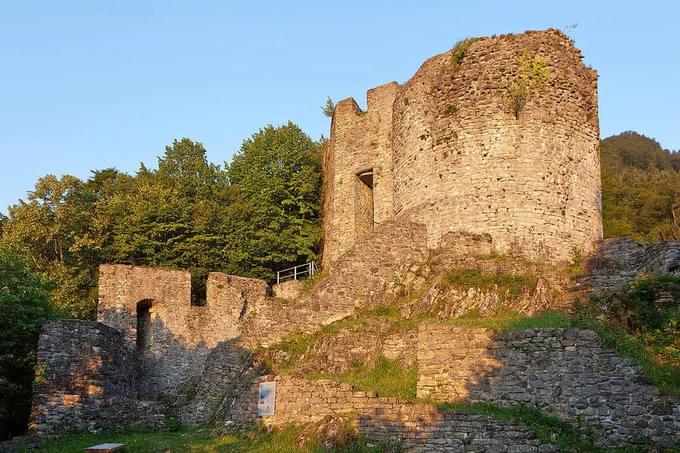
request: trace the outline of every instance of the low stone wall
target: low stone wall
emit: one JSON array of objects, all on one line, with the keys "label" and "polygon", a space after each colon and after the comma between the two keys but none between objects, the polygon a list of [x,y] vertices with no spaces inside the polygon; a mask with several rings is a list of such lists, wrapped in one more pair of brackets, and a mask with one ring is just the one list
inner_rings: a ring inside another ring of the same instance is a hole
[{"label": "low stone wall", "polygon": [[75,320],[62,320],[44,324],[39,340],[36,379],[30,426],[33,432],[43,435],[66,429],[92,429],[110,428],[122,425],[145,426],[162,426],[164,422],[163,409],[156,403],[136,401],[136,369],[132,351],[126,347],[120,332],[96,322]]},{"label": "low stone wall", "polygon": [[397,441],[409,451],[420,452],[444,451],[461,452],[537,451],[546,452],[556,451],[555,447],[547,444],[543,445],[530,430],[513,422],[497,421],[484,416],[464,414],[442,414],[432,405],[421,404],[415,405],[393,398],[378,397],[374,392],[357,391],[349,384],[340,384],[326,380],[313,381],[287,376],[263,376],[239,396],[226,411],[229,415],[228,430],[234,423],[248,425],[256,420],[257,397],[259,382],[273,380],[277,382],[275,416],[261,418],[266,425],[279,427],[291,424],[301,424],[319,422],[330,416],[347,417],[370,439],[377,441]]},{"label": "low stone wall", "polygon": [[263,300],[249,306],[241,324],[241,340],[250,347],[269,346],[295,332],[315,332],[322,327],[351,316],[357,309],[382,302],[387,293],[401,283],[407,281],[409,272],[416,264],[425,262],[430,253],[426,243],[426,230],[424,225],[401,221],[388,221],[376,227],[373,231],[362,238],[335,263],[327,278],[321,280],[298,300],[284,304],[269,300]]},{"label": "low stone wall", "polygon": [[522,404],[531,405],[565,418],[580,418],[602,431],[603,441],[613,445],[628,443],[639,443],[650,440],[664,444],[680,441],[680,401],[660,396],[657,388],[651,385],[641,368],[628,359],[619,358],[614,351],[604,348],[595,332],[586,330],[538,329],[497,334],[485,329],[470,329],[439,325],[422,325],[419,330],[418,345],[418,372],[417,397],[440,401],[487,401],[502,405]]}]

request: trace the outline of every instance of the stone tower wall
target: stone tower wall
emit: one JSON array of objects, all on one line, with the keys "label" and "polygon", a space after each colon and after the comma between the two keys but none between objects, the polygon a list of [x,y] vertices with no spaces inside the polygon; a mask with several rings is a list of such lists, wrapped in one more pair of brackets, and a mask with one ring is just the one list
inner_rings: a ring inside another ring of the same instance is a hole
[{"label": "stone tower wall", "polygon": [[[368,112],[358,112],[352,99],[339,102],[334,118],[326,168],[333,178],[326,191],[335,195],[326,205],[325,221],[327,236],[324,253],[324,264],[329,264],[348,249],[362,233],[352,220],[351,213],[361,201],[348,190],[346,181],[363,168],[378,167],[385,173],[392,171],[374,190],[376,221],[395,216],[408,216],[428,227],[428,246],[435,248],[445,233],[452,231],[490,234],[496,251],[553,262],[570,260],[576,250],[587,254],[602,236],[598,145],[599,139],[595,72],[583,64],[581,55],[566,36],[555,30],[481,39],[470,46],[460,64],[454,64],[450,51],[429,59],[406,84],[388,84],[390,95],[372,103],[369,91]],[[551,75],[543,89],[533,91],[518,118],[507,108],[508,90],[519,78],[521,57],[542,57]]]},{"label": "stone tower wall", "polygon": [[[324,166],[325,180],[325,212],[327,213],[324,224],[325,244],[324,263],[337,260],[356,240],[372,230],[374,225],[378,225],[393,216],[393,181],[391,144],[392,130],[392,107],[399,88],[397,83],[393,82],[368,91],[367,111],[363,112],[352,98],[338,102],[332,124],[331,141],[328,147]],[[365,209],[371,195],[366,186],[357,176],[360,172],[373,169],[373,199],[374,209],[372,222],[367,222]]]}]

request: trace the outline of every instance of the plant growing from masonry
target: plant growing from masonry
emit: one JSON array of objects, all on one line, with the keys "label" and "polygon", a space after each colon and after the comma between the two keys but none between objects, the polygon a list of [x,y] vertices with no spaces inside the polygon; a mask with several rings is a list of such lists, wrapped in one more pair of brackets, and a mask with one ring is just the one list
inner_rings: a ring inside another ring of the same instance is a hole
[{"label": "plant growing from masonry", "polygon": [[506,109],[518,119],[520,115],[530,98],[538,92],[543,89],[550,79],[550,71],[543,56],[537,55],[529,56],[525,55],[520,57],[518,62],[519,70],[519,76],[508,88],[505,104]]},{"label": "plant growing from masonry", "polygon": [[645,371],[650,378],[664,393],[680,395],[680,277],[671,276],[645,275],[633,280],[620,290],[611,292],[605,292],[592,297],[590,301],[580,308],[579,316],[575,323],[577,327],[588,328],[596,331],[606,346],[615,348],[620,354],[634,359]]},{"label": "plant growing from masonry", "polygon": [[333,101],[329,96],[324,104],[321,109],[322,109],[323,114],[327,117],[328,117],[332,118],[335,112],[336,105]]},{"label": "plant growing from masonry", "polygon": [[473,38],[466,38],[459,41],[455,44],[451,51],[451,62],[455,69],[461,64],[470,46],[480,38],[471,37]]}]

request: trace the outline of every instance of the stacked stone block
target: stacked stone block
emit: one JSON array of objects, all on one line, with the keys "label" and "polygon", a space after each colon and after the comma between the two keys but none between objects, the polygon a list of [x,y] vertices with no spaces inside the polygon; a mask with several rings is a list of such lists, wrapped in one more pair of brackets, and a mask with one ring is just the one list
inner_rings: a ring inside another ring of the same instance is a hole
[{"label": "stacked stone block", "polygon": [[[339,102],[332,123],[330,142],[324,162],[326,180],[324,265],[332,264],[368,231],[360,213],[366,201],[358,175],[372,167],[375,182],[373,190],[374,227],[391,218],[410,218],[427,226],[429,247],[438,247],[445,233],[458,231],[490,235],[496,251],[550,262],[569,261],[577,251],[587,255],[602,236],[596,72],[582,64],[582,56],[567,37],[556,30],[478,39],[468,48],[461,62],[454,62],[451,51],[428,59],[410,80],[401,86],[393,82],[369,91],[367,111],[361,111],[352,98]],[[518,118],[506,108],[510,89],[520,76],[520,60],[531,56],[545,63],[549,76],[546,85],[532,92]]]},{"label": "stacked stone block", "polygon": [[680,441],[680,400],[660,396],[658,389],[651,384],[641,368],[628,359],[621,358],[613,351],[603,347],[599,338],[592,330],[537,329],[497,334],[485,329],[470,329],[439,325],[422,325],[419,331],[417,397],[438,401],[456,401],[489,402],[502,405],[522,404],[534,406],[567,419],[582,419],[603,432],[602,439],[613,445],[651,441],[668,444]]},{"label": "stacked stone block", "polygon": [[[475,452],[540,451],[548,452],[557,451],[551,444],[542,444],[530,430],[514,422],[493,420],[485,416],[453,413],[440,413],[435,406],[424,404],[412,404],[393,398],[380,397],[374,392],[357,391],[349,384],[339,384],[329,381],[314,381],[286,376],[263,376],[259,381],[275,380],[277,384],[276,395],[276,415],[260,419],[265,425],[279,427],[291,424],[302,424],[320,422],[329,417],[341,417],[353,422],[371,441],[396,442],[409,451],[418,452],[448,451],[453,452]],[[232,427],[234,423],[247,426],[256,420],[257,397],[259,382],[256,382],[231,405],[228,427]]]},{"label": "stacked stone block", "polygon": [[152,426],[163,426],[165,419],[162,407],[152,402],[141,402],[136,399],[136,372],[133,352],[124,343],[120,332],[98,323],[90,321],[69,320],[50,322],[44,326],[39,340],[36,377],[31,419],[31,430],[37,434],[53,434],[62,429],[110,429],[121,425]]}]

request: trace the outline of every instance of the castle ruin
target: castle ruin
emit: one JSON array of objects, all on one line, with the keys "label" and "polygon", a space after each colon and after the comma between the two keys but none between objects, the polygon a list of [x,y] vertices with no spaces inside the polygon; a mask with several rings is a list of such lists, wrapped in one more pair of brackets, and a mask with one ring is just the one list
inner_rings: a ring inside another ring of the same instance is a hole
[{"label": "castle ruin", "polygon": [[[581,54],[560,31],[550,30],[476,40],[428,60],[403,86],[393,82],[368,91],[367,111],[363,112],[351,98],[337,104],[324,161],[324,277],[308,291],[291,295],[284,301],[270,297],[267,282],[214,272],[208,276],[206,306],[191,306],[191,276],[184,271],[109,264],[100,267],[97,321],[65,320],[47,323],[40,338],[31,428],[42,435],[65,429],[104,429],[124,425],[163,426],[166,412],[172,408],[183,425],[214,423],[227,430],[257,421],[257,384],[275,379],[277,386],[275,415],[259,418],[269,425],[315,422],[334,415],[356,415],[359,428],[372,439],[401,441],[419,451],[441,451],[442,444],[463,452],[462,438],[482,439],[474,451],[503,451],[511,446],[532,451],[551,451],[527,428],[481,416],[441,414],[434,405],[416,404],[353,389],[351,385],[284,375],[271,375],[257,366],[258,353],[296,334],[311,334],[401,294],[406,286],[425,282],[434,261],[442,266],[478,265],[506,267],[510,273],[527,266],[549,266],[591,253],[602,236],[596,73],[583,64]],[[407,331],[396,332],[379,325],[358,335],[349,332],[321,357],[322,371],[346,369],[358,360],[384,355],[417,367],[417,395],[435,401],[462,400],[502,404],[533,404],[565,419],[586,417],[612,446],[649,440],[667,442],[679,441],[680,403],[663,397],[648,383],[641,368],[604,347],[595,332],[546,328],[506,334],[425,323]],[[538,280],[533,289],[523,292],[515,308],[528,312],[552,307],[562,295],[559,273]],[[635,255],[629,269],[671,269],[680,246],[647,249],[620,243],[611,249]],[[500,298],[470,289],[457,293],[455,313],[490,307]],[[437,282],[408,308],[412,313],[437,300]],[[608,275],[616,269],[607,265],[598,281],[620,284],[636,274]],[[514,255],[521,261],[479,264],[477,256]]]},{"label": "castle ruin", "polygon": [[[429,247],[437,247],[446,233],[455,231],[490,235],[496,252],[551,262],[568,261],[577,253],[589,254],[602,236],[596,72],[583,64],[581,54],[561,32],[550,30],[473,41],[461,57],[449,51],[431,58],[403,86],[393,82],[368,91],[366,112],[361,110],[352,98],[337,103],[325,165],[324,266],[332,263],[355,243],[357,239],[388,219],[408,217],[427,226]],[[512,89],[532,76],[521,68],[529,60],[545,66],[543,86],[515,94]],[[512,109],[513,98],[524,96],[521,112]]]}]

